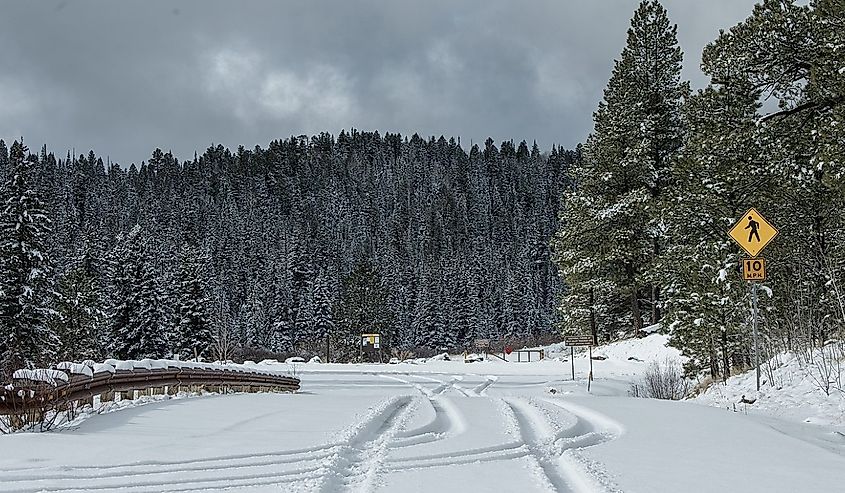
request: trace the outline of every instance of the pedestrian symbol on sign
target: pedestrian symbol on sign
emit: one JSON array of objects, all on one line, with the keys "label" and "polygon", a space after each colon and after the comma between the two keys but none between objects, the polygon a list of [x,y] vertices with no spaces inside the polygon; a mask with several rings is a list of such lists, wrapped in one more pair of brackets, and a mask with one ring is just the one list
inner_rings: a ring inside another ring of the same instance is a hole
[{"label": "pedestrian symbol on sign", "polygon": [[753,216],[749,216],[748,219],[749,220],[748,225],[743,229],[750,229],[748,240],[749,244],[751,242],[753,237],[756,236],[758,242],[761,242],[760,238],[758,228],[759,230],[759,223],[753,219]]}]

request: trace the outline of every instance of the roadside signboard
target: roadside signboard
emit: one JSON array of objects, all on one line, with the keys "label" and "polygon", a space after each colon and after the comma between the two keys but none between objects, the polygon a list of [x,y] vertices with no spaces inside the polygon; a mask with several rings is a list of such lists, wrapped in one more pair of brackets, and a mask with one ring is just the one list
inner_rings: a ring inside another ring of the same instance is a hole
[{"label": "roadside signboard", "polygon": [[586,335],[580,336],[565,336],[564,341],[565,346],[572,347],[581,347],[594,346],[595,342],[592,336]]},{"label": "roadside signboard", "polygon": [[571,353],[570,358],[572,369],[572,380],[575,380],[575,358],[574,347],[589,347],[589,354],[590,372],[589,370],[587,389],[589,393],[590,389],[590,385],[593,378],[592,347],[596,345],[596,341],[592,335],[579,335],[575,336],[564,336],[564,342],[565,346],[570,347]]},{"label": "roadside signboard", "polygon": [[380,349],[380,334],[362,334],[362,346],[364,350],[371,349]]},{"label": "roadside signboard", "polygon": [[475,348],[480,349],[488,349],[490,346],[490,339],[475,339],[474,344]]},{"label": "roadside signboard", "polygon": [[749,259],[743,259],[742,264],[742,269],[743,279],[749,281],[764,281],[766,278],[766,262],[764,258],[753,258]]},{"label": "roadside signboard", "polygon": [[729,234],[733,240],[739,244],[750,256],[755,257],[760,254],[763,250],[778,234],[778,230],[767,221],[755,208],[750,208],[742,217],[730,230]]}]

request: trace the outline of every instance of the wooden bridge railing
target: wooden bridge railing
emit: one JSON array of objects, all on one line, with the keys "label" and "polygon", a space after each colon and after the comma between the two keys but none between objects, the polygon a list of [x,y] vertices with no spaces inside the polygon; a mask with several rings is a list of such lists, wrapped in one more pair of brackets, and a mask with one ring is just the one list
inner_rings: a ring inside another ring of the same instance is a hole
[{"label": "wooden bridge railing", "polygon": [[93,402],[95,396],[100,396],[101,402],[114,400],[115,394],[120,393],[123,398],[132,398],[127,394],[137,391],[153,394],[175,394],[182,390],[235,391],[251,392],[266,391],[294,392],[300,388],[300,380],[283,372],[248,368],[239,366],[167,360],[152,360],[126,361],[108,360],[101,364],[88,361],[80,364],[72,363],[61,363],[54,369],[19,370],[14,373],[11,382],[0,386],[0,415],[15,416],[49,409],[59,411]]}]

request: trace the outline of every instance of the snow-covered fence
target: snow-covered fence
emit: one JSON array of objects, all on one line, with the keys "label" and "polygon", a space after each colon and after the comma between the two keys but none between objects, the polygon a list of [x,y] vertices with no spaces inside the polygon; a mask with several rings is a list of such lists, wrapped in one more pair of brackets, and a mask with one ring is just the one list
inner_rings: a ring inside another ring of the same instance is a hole
[{"label": "snow-covered fence", "polygon": [[61,363],[54,369],[16,370],[10,382],[0,387],[0,415],[12,416],[12,422],[31,424],[43,420],[48,411],[63,411],[94,403],[94,396],[99,396],[101,402],[114,400],[117,392],[124,398],[132,398],[129,394],[138,391],[154,394],[174,394],[182,390],[235,391],[251,392],[266,391],[292,392],[299,389],[300,380],[280,371],[247,368],[235,365],[225,365],[168,360],[154,360],[147,359],[138,361],[107,360],[103,363],[88,361],[81,363]]}]

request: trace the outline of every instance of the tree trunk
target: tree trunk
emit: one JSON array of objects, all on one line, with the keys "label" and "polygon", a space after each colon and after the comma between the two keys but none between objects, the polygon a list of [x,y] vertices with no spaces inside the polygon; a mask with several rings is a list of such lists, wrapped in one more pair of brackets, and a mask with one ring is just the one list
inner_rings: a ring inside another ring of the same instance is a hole
[{"label": "tree trunk", "polygon": [[634,273],[633,268],[630,264],[626,266],[626,271],[628,276],[629,284],[631,288],[631,293],[630,298],[634,332],[637,333],[643,329],[641,313],[639,305],[639,289],[634,278]]},{"label": "tree trunk", "polygon": [[716,379],[719,375],[719,365],[718,360],[715,349],[715,343],[712,331],[707,331],[710,333],[709,344],[710,368],[710,372],[711,378]]},{"label": "tree trunk", "polygon": [[633,323],[633,327],[636,334],[643,329],[642,319],[639,306],[638,293],[636,286],[632,287],[631,300],[631,304]]},{"label": "tree trunk", "polygon": [[721,348],[723,363],[723,373],[722,371],[723,382],[725,382],[729,376],[731,366],[729,360],[728,347],[727,330],[723,327],[721,331]]},{"label": "tree trunk", "polygon": [[590,288],[590,322],[591,334],[593,338],[593,342],[596,344],[598,343],[597,336],[597,323],[595,309],[595,303],[594,288]]},{"label": "tree trunk", "polygon": [[[662,314],[659,306],[660,300],[660,287],[657,285],[652,285],[651,288],[651,323],[655,324],[660,321]],[[658,259],[660,255],[660,248],[659,239],[655,237],[653,245],[654,259]]]}]

